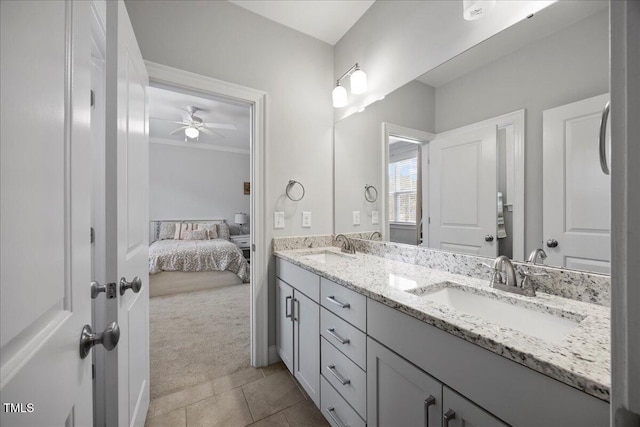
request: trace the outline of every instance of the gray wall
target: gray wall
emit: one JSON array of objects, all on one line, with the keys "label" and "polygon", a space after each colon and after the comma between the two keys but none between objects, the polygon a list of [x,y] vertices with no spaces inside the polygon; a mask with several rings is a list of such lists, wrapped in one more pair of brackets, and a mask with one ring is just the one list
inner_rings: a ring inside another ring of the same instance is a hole
[{"label": "gray wall", "polygon": [[[369,203],[364,198],[364,184],[374,185],[380,193],[382,187],[382,132],[381,123],[386,122],[432,133],[435,126],[435,92],[433,88],[418,81],[413,81],[366,108],[363,112],[355,114],[335,124],[335,233],[362,232],[380,230],[382,225],[371,225],[371,211],[375,210],[382,211],[386,197],[380,194],[376,203]],[[352,226],[352,211],[361,211],[361,226]]]},{"label": "gray wall", "polygon": [[542,111],[593,96],[608,92],[609,83],[608,64],[608,14],[606,10],[535,42],[463,77],[436,89],[436,132],[441,132],[520,109],[526,108],[525,187],[525,255],[542,244],[542,142]]},{"label": "gray wall", "polygon": [[234,220],[234,213],[240,212],[249,213],[250,196],[244,195],[243,182],[250,180],[250,155],[206,149],[174,146],[152,142],[149,146],[149,195],[150,220],[177,219],[226,219],[232,224]]},{"label": "gray wall", "polygon": [[[269,343],[275,344],[275,270],[271,255],[271,241],[274,236],[332,233],[333,229],[333,114],[331,92],[334,83],[333,72],[333,47],[325,43],[279,24],[225,1],[125,1],[144,60],[154,62],[265,91],[267,95],[266,107],[265,180],[265,246],[257,250],[271,262],[268,275],[270,310]],[[304,184],[306,191],[305,199],[292,206],[288,206],[284,229],[273,230],[273,211],[283,208],[284,190],[289,179],[296,179]],[[301,228],[301,211],[311,211],[313,215],[313,227]]]}]

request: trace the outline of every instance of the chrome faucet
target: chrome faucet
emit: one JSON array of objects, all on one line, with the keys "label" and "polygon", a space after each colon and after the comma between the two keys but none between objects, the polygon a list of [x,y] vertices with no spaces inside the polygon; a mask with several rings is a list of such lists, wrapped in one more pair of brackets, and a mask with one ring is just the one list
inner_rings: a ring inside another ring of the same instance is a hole
[{"label": "chrome faucet", "polygon": [[380,232],[378,231],[373,231],[369,237],[370,240],[374,240],[375,237],[377,237],[381,240],[382,240],[382,236]]},{"label": "chrome faucet", "polygon": [[[491,287],[501,290],[527,296],[535,296],[535,287],[530,278],[536,275],[528,271],[521,273],[524,278],[521,284],[519,286],[516,276],[515,269],[510,259],[503,255],[497,257],[494,262],[493,268],[493,272],[490,284]],[[503,280],[502,275],[503,269],[505,270],[506,280]]]},{"label": "chrome faucet", "polygon": [[341,252],[352,254],[355,254],[355,248],[354,250],[351,240],[343,234],[339,234],[335,236],[335,241],[338,242],[342,237],[343,243],[341,246]]},{"label": "chrome faucet", "polygon": [[528,263],[533,263],[535,266],[537,258],[540,258],[541,263],[544,263],[544,261],[547,257],[547,255],[545,251],[541,248],[538,248],[533,251],[530,254],[527,260]]}]

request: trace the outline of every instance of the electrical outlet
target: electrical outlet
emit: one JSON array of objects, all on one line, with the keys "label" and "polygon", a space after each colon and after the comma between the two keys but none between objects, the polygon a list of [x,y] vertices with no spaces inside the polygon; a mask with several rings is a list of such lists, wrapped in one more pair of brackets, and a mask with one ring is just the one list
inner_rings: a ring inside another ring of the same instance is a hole
[{"label": "electrical outlet", "polygon": [[379,224],[379,212],[377,211],[372,211],[372,224],[374,225]]},{"label": "electrical outlet", "polygon": [[311,226],[311,212],[302,212],[302,227],[305,228],[310,228]]},{"label": "electrical outlet", "polygon": [[274,212],[274,229],[281,229],[285,228],[284,221],[284,212]]},{"label": "electrical outlet", "polygon": [[353,211],[352,215],[353,217],[353,225],[360,225],[360,211]]}]

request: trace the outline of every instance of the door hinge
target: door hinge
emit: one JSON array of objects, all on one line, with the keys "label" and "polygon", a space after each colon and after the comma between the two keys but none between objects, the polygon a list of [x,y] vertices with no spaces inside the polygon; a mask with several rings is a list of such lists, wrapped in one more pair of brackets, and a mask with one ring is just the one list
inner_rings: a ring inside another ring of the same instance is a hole
[{"label": "door hinge", "polygon": [[256,247],[255,244],[251,244],[251,248],[252,252],[255,252],[256,251]]},{"label": "door hinge", "polygon": [[90,105],[92,108],[95,104],[95,95],[93,90],[90,90]]},{"label": "door hinge", "polygon": [[91,227],[90,230],[90,243],[93,244],[95,243],[95,231],[93,227]]},{"label": "door hinge", "polygon": [[96,375],[96,371],[95,364],[92,364],[92,379],[96,380],[95,379]]},{"label": "door hinge", "polygon": [[429,216],[428,218],[428,224],[432,223],[431,222],[431,218]]}]

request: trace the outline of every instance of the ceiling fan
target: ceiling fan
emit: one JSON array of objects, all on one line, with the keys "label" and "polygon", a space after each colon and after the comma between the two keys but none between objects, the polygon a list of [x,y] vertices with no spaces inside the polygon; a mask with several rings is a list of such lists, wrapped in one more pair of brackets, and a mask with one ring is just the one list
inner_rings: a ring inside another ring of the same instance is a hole
[{"label": "ceiling fan", "polygon": [[232,124],[218,123],[206,123],[199,117],[195,115],[197,111],[204,111],[203,109],[193,106],[189,106],[186,111],[188,115],[185,119],[179,122],[177,121],[169,121],[181,125],[179,128],[171,132],[170,135],[174,135],[184,131],[185,137],[185,141],[192,140],[198,140],[199,138],[200,132],[211,135],[218,135],[224,138],[225,136],[211,129],[237,130],[236,126]]}]

